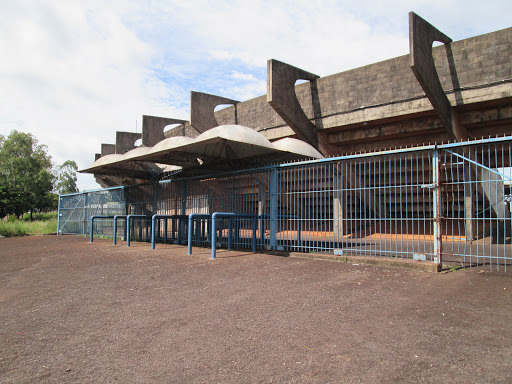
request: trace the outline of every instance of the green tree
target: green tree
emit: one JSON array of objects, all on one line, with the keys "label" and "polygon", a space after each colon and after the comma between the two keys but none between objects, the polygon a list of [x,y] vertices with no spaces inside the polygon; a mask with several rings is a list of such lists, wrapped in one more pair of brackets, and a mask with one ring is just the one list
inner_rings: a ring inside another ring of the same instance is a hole
[{"label": "green tree", "polygon": [[77,184],[77,178],[76,173],[78,169],[76,162],[72,160],[66,160],[62,165],[58,167],[58,178],[56,186],[56,189],[59,194],[75,193],[78,192]]},{"label": "green tree", "polygon": [[7,138],[0,136],[0,215],[14,214],[19,217],[24,213],[30,211],[31,215],[35,209],[43,210],[48,208],[52,200],[49,196],[52,190],[55,177],[52,173],[51,157],[47,153],[46,146],[39,144],[33,135],[13,130]]}]

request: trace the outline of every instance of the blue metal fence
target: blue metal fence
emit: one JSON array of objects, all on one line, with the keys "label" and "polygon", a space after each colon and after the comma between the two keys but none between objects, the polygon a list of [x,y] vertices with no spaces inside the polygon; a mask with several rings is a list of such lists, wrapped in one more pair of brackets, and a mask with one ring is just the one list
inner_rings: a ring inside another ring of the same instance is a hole
[{"label": "blue metal fence", "polygon": [[[284,164],[220,175],[171,180],[153,184],[117,188],[60,196],[59,233],[89,234],[90,217],[94,215],[162,215],[187,218],[191,214],[211,215],[217,211],[257,216],[256,230],[251,219],[235,219],[229,232],[229,221],[220,222],[216,241],[227,247],[228,233],[234,233],[233,248],[251,248],[254,234],[257,240],[257,249],[305,252],[326,252],[344,255],[357,255],[453,261],[468,265],[485,262],[492,268],[506,268],[512,261],[510,200],[511,202],[512,136],[507,137],[393,150]],[[155,241],[186,244],[188,220],[161,219],[154,223]],[[209,221],[204,217],[195,224],[193,244],[210,246]],[[132,240],[150,241],[151,220],[133,221]],[[93,233],[111,237],[113,223],[106,219],[94,223]]]}]

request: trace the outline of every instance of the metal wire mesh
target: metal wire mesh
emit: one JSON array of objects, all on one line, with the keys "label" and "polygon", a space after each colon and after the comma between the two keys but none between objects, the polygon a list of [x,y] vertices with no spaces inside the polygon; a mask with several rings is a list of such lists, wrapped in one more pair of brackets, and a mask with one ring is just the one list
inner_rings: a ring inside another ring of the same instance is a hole
[{"label": "metal wire mesh", "polygon": [[[124,190],[123,187],[60,196],[59,201],[59,211],[58,230],[59,234],[75,234],[90,235],[90,221],[92,216],[97,215],[112,215],[124,214],[125,210]],[[112,234],[111,229],[113,223],[102,220],[97,222],[95,229],[96,232],[108,236]]]},{"label": "metal wire mesh", "polygon": [[[506,269],[512,260],[510,203],[511,199],[512,137],[388,151],[285,164],[212,176],[168,180],[153,184],[126,187],[60,196],[59,233],[88,234],[91,215],[135,214],[148,216],[133,221],[133,240],[149,241],[151,227],[150,216],[156,214],[169,216],[157,220],[155,225],[156,241],[186,244],[187,217],[190,213],[212,215],[215,211],[257,215],[257,248],[304,252],[327,252],[343,255],[361,255],[379,257],[412,258],[423,260],[443,260],[469,265],[485,263],[492,268]],[[253,229],[251,218],[236,218],[230,223],[228,219],[220,220],[215,241],[225,245],[231,233],[234,248],[251,248]],[[193,245],[211,245],[210,221],[209,217],[201,217],[194,220]],[[94,231],[107,236],[111,235],[111,220],[98,220]]]}]

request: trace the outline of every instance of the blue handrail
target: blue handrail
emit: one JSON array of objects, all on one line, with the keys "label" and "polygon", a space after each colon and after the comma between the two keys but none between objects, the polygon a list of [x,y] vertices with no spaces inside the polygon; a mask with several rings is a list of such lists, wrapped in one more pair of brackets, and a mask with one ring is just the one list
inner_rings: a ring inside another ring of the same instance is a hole
[{"label": "blue handrail", "polygon": [[[180,229],[181,225],[181,220],[183,219],[187,219],[189,215],[172,215],[156,214],[152,216],[151,240],[152,249],[155,249],[155,242],[156,220],[164,218],[164,219],[178,219],[178,244],[180,244],[181,240],[181,233]],[[166,243],[167,237],[167,220],[165,222],[165,233],[164,238]]]},{"label": "blue handrail", "polygon": [[125,236],[126,238],[126,219],[127,215],[116,215],[115,217],[114,215],[113,232],[113,245],[117,245],[117,223],[118,219],[125,219],[125,230],[124,228]]},{"label": "blue handrail", "polygon": [[93,231],[94,219],[113,219],[114,217],[115,216],[99,215],[94,215],[92,216],[91,216],[90,235],[90,243],[93,243]]},{"label": "blue handrail", "polygon": [[192,242],[193,224],[193,220],[196,218],[210,218],[213,216],[209,214],[203,214],[193,213],[189,215],[188,222],[188,234],[187,238],[188,246],[188,255],[192,255]]},{"label": "blue handrail", "polygon": [[130,229],[131,219],[134,218],[142,218],[151,219],[151,216],[145,215],[127,215],[126,220],[126,234],[127,232],[126,239],[126,243],[127,247],[130,247]]},{"label": "blue handrail", "polygon": [[[216,222],[217,218],[227,217],[232,218],[244,218],[242,217],[252,218],[252,249],[253,253],[256,253],[256,232],[258,215],[252,214],[241,214],[225,212],[215,212],[212,216],[212,231],[211,235],[212,251],[212,258],[214,259],[216,256]],[[231,229],[228,234],[228,250],[231,250],[231,235]],[[231,228],[231,221],[230,226]]]}]

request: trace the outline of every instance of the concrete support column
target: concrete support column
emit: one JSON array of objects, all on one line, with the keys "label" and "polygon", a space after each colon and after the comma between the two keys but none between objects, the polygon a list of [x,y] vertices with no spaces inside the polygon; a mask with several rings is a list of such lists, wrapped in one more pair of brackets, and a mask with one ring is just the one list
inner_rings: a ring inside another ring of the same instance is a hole
[{"label": "concrete support column", "polygon": [[343,178],[340,176],[336,177],[335,188],[333,195],[333,228],[335,240],[341,247],[341,242],[343,238],[344,232],[343,222],[344,214],[344,200],[342,188]]},{"label": "concrete support column", "polygon": [[476,192],[474,184],[474,180],[471,180],[471,171],[470,166],[466,165],[463,172],[464,188],[464,219],[465,233],[466,241],[471,241],[475,240],[476,234],[476,223],[474,219],[474,197],[476,196]]}]

